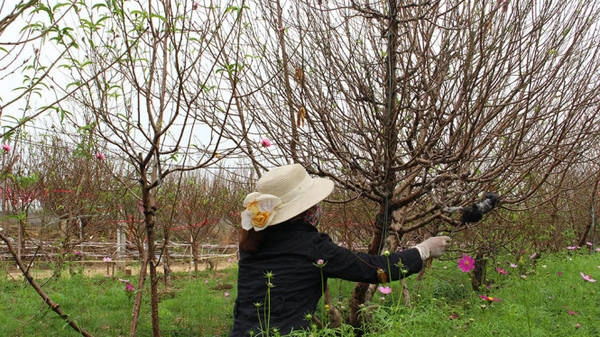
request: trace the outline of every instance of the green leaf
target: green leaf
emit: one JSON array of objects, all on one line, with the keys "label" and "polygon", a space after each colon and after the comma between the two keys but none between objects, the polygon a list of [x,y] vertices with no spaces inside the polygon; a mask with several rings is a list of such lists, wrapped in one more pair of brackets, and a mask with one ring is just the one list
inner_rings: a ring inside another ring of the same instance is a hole
[{"label": "green leaf", "polygon": [[166,22],[166,17],[160,15],[155,13],[153,13],[149,16],[152,18],[157,18],[164,22]]},{"label": "green leaf", "polygon": [[47,13],[49,17],[50,21],[50,22],[54,22],[54,18],[53,13],[51,8],[47,6],[43,3],[42,2],[38,2],[38,7],[32,12],[36,13],[42,11]]}]

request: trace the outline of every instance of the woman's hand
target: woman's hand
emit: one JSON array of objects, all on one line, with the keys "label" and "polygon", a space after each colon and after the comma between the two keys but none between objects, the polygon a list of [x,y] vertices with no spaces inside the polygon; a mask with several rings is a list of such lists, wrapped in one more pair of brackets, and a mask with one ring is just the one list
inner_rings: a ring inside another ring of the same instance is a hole
[{"label": "woman's hand", "polygon": [[447,236],[438,236],[434,237],[431,237],[416,245],[416,247],[419,251],[420,254],[423,261],[431,257],[434,258],[439,258],[447,248],[450,244],[451,238]]}]

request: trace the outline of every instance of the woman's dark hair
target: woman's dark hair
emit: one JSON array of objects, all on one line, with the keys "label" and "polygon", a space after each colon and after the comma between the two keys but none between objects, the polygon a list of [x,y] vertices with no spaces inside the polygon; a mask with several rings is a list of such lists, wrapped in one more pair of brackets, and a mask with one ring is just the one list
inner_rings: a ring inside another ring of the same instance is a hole
[{"label": "woman's dark hair", "polygon": [[240,234],[239,247],[242,250],[249,253],[254,253],[258,251],[264,239],[264,235],[262,232],[258,232],[253,229],[248,230],[242,229]]},{"label": "woman's dark hair", "polygon": [[[260,248],[264,240],[264,236],[265,236],[263,231],[255,231],[254,229],[246,230],[241,228],[239,243],[239,248],[244,251],[248,253],[256,253]],[[307,210],[297,215],[292,218],[285,221],[286,222],[291,222],[301,220],[312,210],[312,207]]]}]

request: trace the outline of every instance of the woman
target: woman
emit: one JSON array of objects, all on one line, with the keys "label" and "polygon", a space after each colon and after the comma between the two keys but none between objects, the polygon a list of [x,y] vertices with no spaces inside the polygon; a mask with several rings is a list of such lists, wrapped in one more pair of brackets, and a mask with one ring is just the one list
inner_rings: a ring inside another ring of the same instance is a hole
[{"label": "woman", "polygon": [[[439,257],[449,244],[450,237],[431,237],[413,248],[383,256],[353,252],[337,245],[326,235],[315,229],[322,211],[318,203],[327,197],[333,190],[333,182],[327,179],[310,177],[301,165],[295,164],[275,168],[268,172],[257,182],[257,190],[246,197],[243,204],[246,209],[241,213],[242,228],[238,280],[238,294],[234,309],[234,322],[230,337],[259,336],[267,330],[277,329],[282,336],[293,330],[308,328],[310,322],[305,318],[314,312],[322,293],[322,282],[326,283],[328,278],[338,278],[356,282],[379,283],[382,272],[391,272],[385,277],[394,280],[419,272],[423,265],[423,261],[431,257]],[[401,274],[398,265],[403,265]]]}]

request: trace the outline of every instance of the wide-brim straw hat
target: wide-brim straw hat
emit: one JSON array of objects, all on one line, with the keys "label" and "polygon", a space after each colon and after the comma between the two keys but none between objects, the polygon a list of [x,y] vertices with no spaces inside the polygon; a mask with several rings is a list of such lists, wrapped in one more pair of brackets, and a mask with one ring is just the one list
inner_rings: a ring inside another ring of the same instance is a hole
[{"label": "wide-brim straw hat", "polygon": [[329,179],[317,177],[311,177],[300,164],[293,164],[274,168],[265,173],[257,182],[256,191],[246,196],[243,205],[246,209],[242,213],[242,227],[247,230],[253,228],[258,231],[283,222],[292,218],[304,212],[324,199],[333,191],[334,183]]}]

